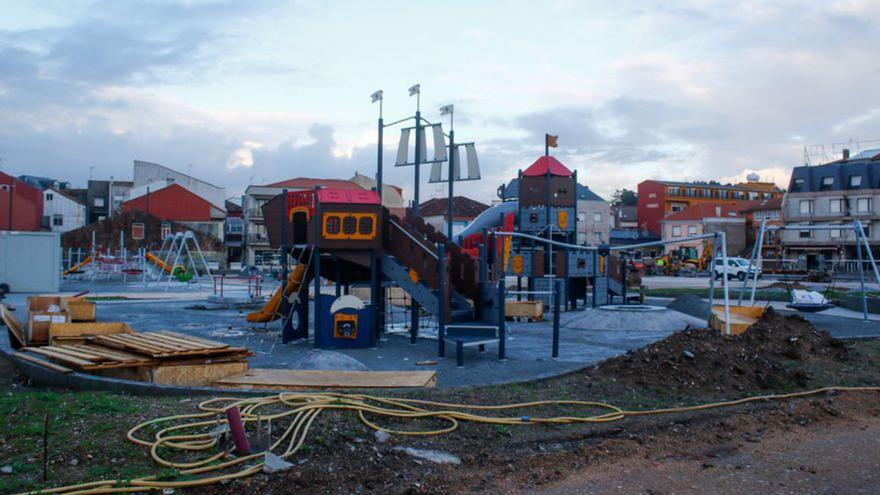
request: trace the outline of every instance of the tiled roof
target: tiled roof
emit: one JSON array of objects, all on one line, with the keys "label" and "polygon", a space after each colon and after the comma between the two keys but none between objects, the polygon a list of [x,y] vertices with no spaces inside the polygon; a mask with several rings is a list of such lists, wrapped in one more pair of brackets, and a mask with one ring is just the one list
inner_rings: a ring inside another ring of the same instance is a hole
[{"label": "tiled roof", "polygon": [[762,200],[753,200],[739,203],[735,208],[741,213],[745,212],[756,211],[776,210],[781,209],[782,197]]},{"label": "tiled roof", "polygon": [[541,176],[546,174],[549,169],[551,175],[567,177],[571,177],[574,173],[555,158],[551,156],[542,156],[522,172],[524,176]]},{"label": "tiled roof", "polygon": [[[453,217],[459,217],[474,218],[481,213],[489,208],[489,206],[464,196],[453,196]],[[419,214],[424,217],[435,216],[445,216],[447,212],[448,204],[447,198],[433,198],[419,205]]]},{"label": "tiled roof", "polygon": [[303,189],[313,189],[318,186],[335,189],[362,190],[363,188],[357,184],[348,180],[338,179],[328,179],[306,178],[299,177],[265,185],[271,187],[285,187]]}]

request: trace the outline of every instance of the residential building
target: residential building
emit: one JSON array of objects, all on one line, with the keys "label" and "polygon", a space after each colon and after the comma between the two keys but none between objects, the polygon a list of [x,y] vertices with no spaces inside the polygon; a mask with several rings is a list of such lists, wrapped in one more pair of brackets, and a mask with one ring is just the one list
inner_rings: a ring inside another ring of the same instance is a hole
[{"label": "residential building", "polygon": [[89,180],[87,188],[87,200],[86,204],[87,212],[87,223],[93,223],[102,220],[111,216],[114,212],[118,212],[122,204],[129,199],[131,190],[133,186],[133,181],[122,181],[114,180],[111,176],[110,180]]},{"label": "residential building", "polygon": [[[471,199],[464,196],[454,196],[452,203],[453,210],[452,217],[452,232],[454,236],[466,227],[481,213],[489,208],[489,206],[480,202]],[[448,198],[433,198],[420,204],[419,209],[419,214],[427,223],[431,225],[440,233],[446,234],[448,226]]]},{"label": "residential building", "polygon": [[661,222],[664,218],[698,204],[734,206],[745,201],[776,198],[783,194],[772,182],[760,182],[757,174],[751,174],[748,182],[739,184],[722,184],[715,182],[682,182],[655,180],[647,180],[640,183],[637,190],[638,202],[638,226],[654,233],[661,234]]},{"label": "residential building", "polygon": [[[733,207],[728,205],[718,205],[707,203],[698,203],[683,210],[672,214],[661,220],[661,240],[666,241],[672,241],[715,232],[725,232],[728,257],[740,255],[746,247],[745,218]],[[694,240],[684,240],[666,246],[667,251],[677,250],[689,258],[699,258],[712,240],[700,239]]]},{"label": "residential building", "polygon": [[224,226],[224,243],[226,247],[227,255],[227,267],[233,263],[240,264],[242,260],[244,227],[244,217],[243,210],[240,204],[230,199],[225,200],[226,212],[226,216]]},{"label": "residential building", "polygon": [[123,203],[120,211],[129,212],[135,210],[143,211],[167,222],[174,222],[187,228],[201,232],[222,240],[224,231],[225,212],[219,209],[207,200],[178,184],[172,183],[154,192],[133,198]]},{"label": "residential building", "polygon": [[54,232],[65,232],[82,227],[86,222],[86,207],[83,203],[63,190],[54,187],[50,187],[42,191],[43,197],[43,204],[42,221],[43,227]]},{"label": "residential building", "polygon": [[[577,243],[582,244],[596,244],[609,242],[611,230],[614,223],[614,219],[611,213],[611,204],[599,196],[588,187],[582,184],[577,184]],[[519,178],[514,178],[508,184],[497,187],[497,195],[503,201],[519,200]]]},{"label": "residential building", "polygon": [[146,194],[147,187],[152,193],[170,184],[177,184],[209,202],[217,209],[225,213],[226,189],[158,164],[135,159],[133,171],[133,187],[130,197],[132,199]]},{"label": "residential building", "polygon": [[52,187],[62,190],[66,190],[70,188],[70,183],[66,181],[60,181],[52,178],[29,175],[19,175],[18,178],[35,188],[42,190]]},{"label": "residential building", "polygon": [[0,230],[29,231],[41,231],[41,219],[43,208],[43,196],[40,190],[10,175],[0,172]]},{"label": "residential building", "polygon": [[619,204],[611,206],[611,213],[614,218],[614,229],[633,230],[638,230],[638,207],[634,205],[629,205]]},{"label": "residential building", "polygon": [[[783,225],[781,206],[783,198],[777,197],[771,199],[750,201],[740,205],[736,208],[745,219],[746,233],[746,245],[752,248],[757,240],[762,222],[769,227],[777,227]],[[775,230],[765,230],[761,250],[763,258],[778,258],[781,254],[781,246],[779,232]]]},{"label": "residential building", "polygon": [[860,221],[875,254],[880,235],[877,231],[880,223],[880,149],[865,151],[853,157],[844,149],[843,159],[817,166],[798,166],[793,169],[788,189],[782,204],[782,215],[787,229],[780,233],[785,258],[801,260],[807,269],[830,268],[829,262],[833,259],[857,260],[855,233],[844,229],[820,230],[813,231],[798,229],[798,225],[818,225],[831,226],[851,224],[856,220]]}]

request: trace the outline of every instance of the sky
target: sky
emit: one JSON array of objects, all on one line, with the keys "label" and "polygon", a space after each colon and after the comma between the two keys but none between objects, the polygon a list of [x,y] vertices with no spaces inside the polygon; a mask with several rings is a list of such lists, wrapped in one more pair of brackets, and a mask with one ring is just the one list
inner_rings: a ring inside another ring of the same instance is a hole
[{"label": "sky", "polygon": [[[413,115],[417,104],[406,89],[419,82],[423,118],[449,126],[437,109],[454,103],[456,141],[475,141],[483,180],[458,184],[457,191],[487,203],[495,198],[495,189],[542,155],[544,133],[559,135],[559,146],[551,153],[578,173],[579,180],[607,198],[646,179],[738,181],[753,171],[785,188],[792,166],[835,159],[843,148],[880,148],[880,56],[879,0],[765,2],[749,1],[483,1],[214,1],[0,1],[0,171],[48,176],[82,187],[89,178],[131,179],[134,159],[157,162],[227,188],[228,196],[239,195],[247,186],[297,177],[347,178],[358,172],[371,176],[376,172],[378,106],[369,100],[374,90],[383,89],[386,123]],[[385,177],[412,198],[413,168],[393,167],[401,125],[385,128]],[[421,200],[445,194],[444,188],[426,182],[429,167],[422,168]]]}]

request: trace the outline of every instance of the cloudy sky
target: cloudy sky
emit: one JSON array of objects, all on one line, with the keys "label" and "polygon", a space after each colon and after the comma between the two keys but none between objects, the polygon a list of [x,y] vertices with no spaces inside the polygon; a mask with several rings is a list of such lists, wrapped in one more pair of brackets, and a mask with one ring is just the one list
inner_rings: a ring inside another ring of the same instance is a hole
[{"label": "cloudy sky", "polygon": [[[226,187],[231,197],[248,185],[299,176],[336,177],[375,173],[377,109],[368,95],[383,88],[387,121],[411,115],[416,105],[406,89],[421,82],[423,116],[437,122],[441,104],[455,103],[457,139],[477,142],[484,180],[460,186],[464,193],[488,202],[497,186],[542,154],[544,132],[560,135],[556,156],[579,172],[579,179],[605,196],[648,178],[737,180],[752,171],[785,184],[790,167],[803,163],[805,146],[829,158],[852,139],[862,148],[879,146],[880,113],[879,0],[767,2],[741,1],[633,2],[370,1],[302,2],[223,1],[151,2],[0,1],[0,168],[7,173],[46,175],[83,185],[89,176],[130,178],[134,158],[161,163]],[[398,130],[386,132],[387,180],[412,191],[411,169],[392,169]],[[437,186],[422,184],[422,198],[439,194]]]}]

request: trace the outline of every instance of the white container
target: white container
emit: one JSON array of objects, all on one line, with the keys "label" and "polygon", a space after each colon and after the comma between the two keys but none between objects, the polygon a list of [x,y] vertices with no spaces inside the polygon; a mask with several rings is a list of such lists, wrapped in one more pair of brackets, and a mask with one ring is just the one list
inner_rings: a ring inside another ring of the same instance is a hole
[{"label": "white container", "polygon": [[61,257],[60,234],[52,232],[33,232],[1,231],[0,236],[0,283],[8,284],[12,292],[37,292],[42,293],[59,291],[61,275]]}]

